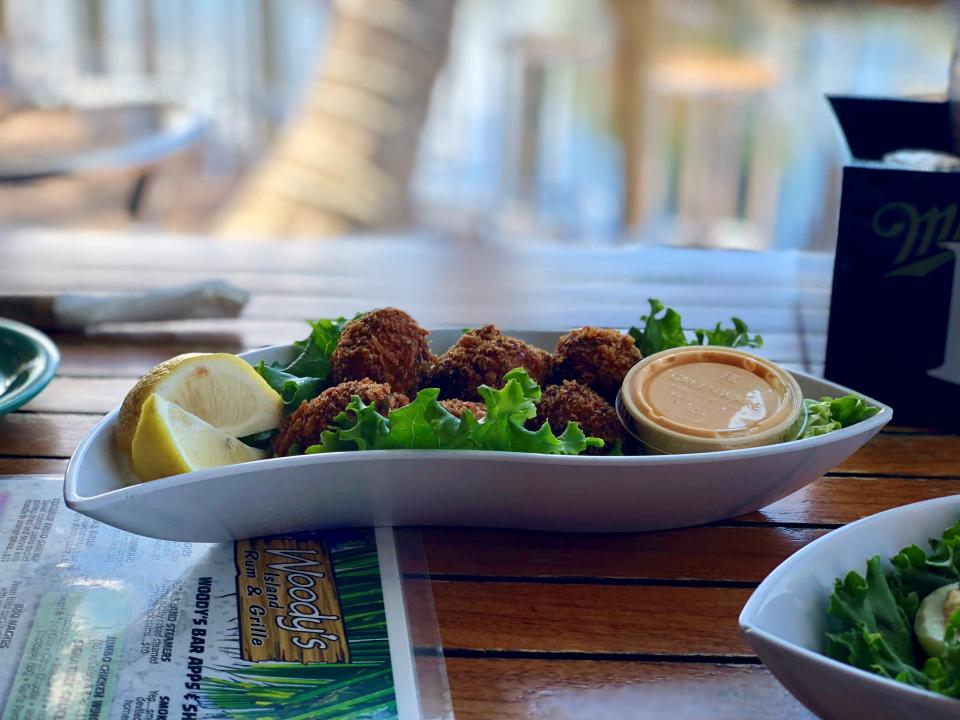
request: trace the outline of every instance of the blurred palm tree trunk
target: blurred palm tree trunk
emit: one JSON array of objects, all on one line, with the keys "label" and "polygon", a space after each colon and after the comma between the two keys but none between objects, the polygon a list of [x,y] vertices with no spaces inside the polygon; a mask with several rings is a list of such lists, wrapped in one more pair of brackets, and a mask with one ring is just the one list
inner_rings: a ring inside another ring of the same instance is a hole
[{"label": "blurred palm tree trunk", "polygon": [[628,227],[636,224],[641,220],[643,191],[642,184],[642,146],[644,130],[644,99],[646,95],[646,80],[650,61],[652,40],[653,0],[608,0],[615,18],[618,33],[614,72],[614,90],[616,130],[620,138],[624,162],[625,222]]},{"label": "blurred palm tree trunk", "polygon": [[326,50],[316,68],[302,108],[280,134],[267,156],[234,196],[220,220],[218,229],[225,234],[266,237],[335,235],[355,231],[388,229],[405,225],[410,219],[409,185],[435,79],[444,64],[456,0],[336,0]]}]

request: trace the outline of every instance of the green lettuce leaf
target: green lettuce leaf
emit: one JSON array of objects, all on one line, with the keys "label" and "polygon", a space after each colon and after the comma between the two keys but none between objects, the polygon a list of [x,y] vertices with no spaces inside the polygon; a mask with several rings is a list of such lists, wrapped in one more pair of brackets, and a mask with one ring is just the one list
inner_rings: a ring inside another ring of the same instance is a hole
[{"label": "green lettuce leaf", "polygon": [[292,343],[301,352],[287,367],[276,363],[269,366],[262,361],[254,368],[274,390],[280,394],[284,404],[284,410],[288,413],[298,408],[303,401],[313,399],[329,386],[330,358],[338,342],[346,320],[342,317],[334,319],[307,320],[312,332],[306,339]]},{"label": "green lettuce leaf", "polygon": [[576,422],[570,422],[559,437],[554,434],[546,421],[538,430],[530,430],[525,427],[526,421],[535,417],[537,412],[535,403],[542,397],[540,387],[523,369],[518,368],[506,373],[504,387],[498,390],[484,385],[477,388],[486,405],[487,413],[472,435],[478,449],[572,455],[581,453],[587,447],[602,447],[603,442],[597,438],[587,438]]},{"label": "green lettuce leaf", "polygon": [[827,654],[831,657],[872,672],[952,697],[960,697],[960,610],[949,619],[945,641],[946,654],[944,658],[926,658],[914,635],[913,624],[922,599],[944,585],[960,581],[960,521],[944,532],[942,537],[929,540],[929,553],[917,545],[907,546],[892,558],[889,570],[884,573],[878,556],[868,560],[866,578],[854,572],[836,581],[827,612]]},{"label": "green lettuce leaf", "polygon": [[867,561],[866,578],[852,571],[843,579],[837,579],[829,602],[827,622],[827,653],[830,657],[890,678],[902,678],[909,683],[926,686],[926,678],[917,668],[911,620],[896,600],[881,566],[880,558],[876,556]]},{"label": "green lettuce leaf", "polygon": [[384,439],[389,436],[390,428],[388,419],[379,414],[373,404],[367,404],[355,394],[345,409],[334,418],[330,428],[322,432],[320,442],[305,449],[304,453],[309,454],[370,449],[379,449]]},{"label": "green lettuce leaf", "polygon": [[300,377],[277,367],[268,366],[261,360],[255,368],[257,372],[282,398],[285,410],[290,411],[295,410],[303,401],[313,399],[329,386],[325,378],[317,377]]},{"label": "green lettuce leaf", "polygon": [[240,441],[249,446],[269,451],[272,448],[273,442],[278,433],[278,429],[272,429],[250,435],[238,438]]},{"label": "green lettuce leaf", "polygon": [[659,299],[649,298],[651,308],[649,314],[641,317],[643,328],[631,327],[628,332],[644,357],[668,349],[693,345],[707,345],[733,347],[762,347],[763,341],[760,335],[750,335],[748,326],[740,318],[731,318],[733,327],[725,328],[718,322],[713,329],[693,329],[694,340],[690,340],[682,324],[681,316],[674,310],[666,307]]},{"label": "green lettuce leaf", "polygon": [[878,407],[867,405],[863,398],[853,394],[830,400],[830,416],[843,427],[848,427],[875,415],[880,411]]},{"label": "green lettuce leaf", "polygon": [[822,435],[853,425],[873,416],[879,412],[879,408],[867,404],[860,396],[852,394],[838,398],[823,397],[819,400],[806,399],[807,422],[801,435],[800,439]]},{"label": "green lettuce leaf", "polygon": [[365,405],[358,396],[354,396],[355,409],[348,409],[336,417],[334,421],[339,428],[337,433],[339,443],[344,444],[351,443],[357,450],[380,449],[382,440],[390,436],[390,422],[377,412],[374,405]]},{"label": "green lettuce leaf", "polygon": [[935,590],[945,585],[960,581],[960,522],[946,530],[941,538],[933,538],[929,540],[930,550],[929,554],[916,544],[903,549],[891,559],[890,583],[898,602],[910,618],[914,616],[922,599]]},{"label": "green lettuce leaf", "polygon": [[312,321],[307,321],[311,328],[311,334],[302,341],[293,342],[294,346],[300,349],[301,353],[290,365],[285,368],[286,372],[301,377],[312,377],[324,379],[328,376],[330,369],[330,357],[335,349],[346,321],[343,317],[333,319],[323,319]]},{"label": "green lettuce leaf", "polygon": [[536,403],[541,393],[539,386],[523,369],[515,369],[504,376],[505,386],[498,390],[482,385],[478,390],[486,404],[487,413],[483,421],[479,421],[467,410],[460,419],[447,411],[438,401],[439,391],[436,387],[421,390],[410,404],[391,411],[387,417],[380,415],[372,405],[366,405],[358,396],[354,396],[346,409],[335,418],[331,429],[321,433],[321,442],[306,449],[310,453],[371,449],[468,449],[576,455],[581,453],[588,447],[603,447],[602,439],[585,436],[577,423],[571,421],[561,435],[555,435],[546,422],[537,430],[528,430],[523,424],[536,415]]},{"label": "green lettuce leaf", "polygon": [[455,436],[461,423],[438,402],[439,388],[428,388],[420,391],[412,402],[389,413],[389,434],[378,447],[385,449],[438,449]]},{"label": "green lettuce leaf", "polygon": [[924,675],[928,678],[928,689],[951,697],[960,697],[960,611],[956,611],[948,621],[944,642],[945,653],[943,658],[928,658],[923,668]]},{"label": "green lettuce leaf", "polygon": [[[690,345],[682,328],[681,317],[675,310],[666,307],[660,300],[651,298],[648,301],[651,307],[650,313],[641,317],[644,326],[643,331],[636,327],[631,327],[629,332],[641,354],[645,357],[667,349]],[[657,314],[662,312],[664,314],[658,318]]]},{"label": "green lettuce leaf", "polygon": [[737,317],[731,317],[733,328],[723,328],[718,322],[713,330],[695,329],[694,333],[697,340],[695,344],[732,347],[761,347],[763,343],[761,336],[755,335],[751,337],[746,323]]}]

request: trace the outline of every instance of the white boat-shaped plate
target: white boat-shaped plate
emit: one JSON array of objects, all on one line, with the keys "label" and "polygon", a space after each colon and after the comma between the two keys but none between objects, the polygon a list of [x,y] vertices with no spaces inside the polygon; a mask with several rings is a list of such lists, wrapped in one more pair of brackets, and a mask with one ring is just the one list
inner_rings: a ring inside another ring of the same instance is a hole
[{"label": "white boat-shaped plate", "polygon": [[960,699],[950,698],[900,683],[826,657],[826,612],[835,579],[844,577],[852,569],[863,576],[867,559],[878,554],[884,564],[901,549],[914,543],[928,549],[927,538],[940,538],[945,530],[960,520],[960,494],[906,505],[873,515],[833,531],[796,552],[770,573],[750,597],[739,618],[741,632],[757,655],[788,690],[819,717],[828,720],[867,718],[874,720],[899,720],[905,718],[960,718]]},{"label": "white boat-shaped plate", "polygon": [[[103,522],[141,535],[181,541],[213,542],[312,529],[351,526],[421,525],[463,525],[582,532],[638,531],[691,526],[733,517],[759,509],[805,486],[847,458],[892,419],[892,409],[868,398],[881,412],[860,424],[822,436],[768,447],[672,456],[575,457],[469,451],[365,451],[276,458],[205,470],[137,484],[112,439],[118,408],[106,416],[77,447],[65,475],[65,499],[70,508]],[[851,392],[846,388],[794,371],[806,397],[839,396]],[[276,346],[242,354],[249,363],[291,360],[295,351],[292,346]],[[560,333],[510,331],[514,335],[552,351]],[[460,330],[438,330],[430,334],[434,352],[441,352],[457,340]]]}]

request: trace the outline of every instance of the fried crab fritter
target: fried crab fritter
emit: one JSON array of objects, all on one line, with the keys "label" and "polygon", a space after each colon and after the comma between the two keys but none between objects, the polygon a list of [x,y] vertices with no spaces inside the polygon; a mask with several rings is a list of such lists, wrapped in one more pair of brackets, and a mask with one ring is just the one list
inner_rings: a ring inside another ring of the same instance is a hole
[{"label": "fried crab fritter", "polygon": [[561,337],[557,344],[551,376],[551,381],[573,380],[590,387],[610,402],[614,401],[626,374],[642,357],[632,338],[614,329],[586,326],[572,331]]},{"label": "fried crab fritter", "polygon": [[388,384],[396,392],[413,396],[422,385],[428,374],[434,358],[427,342],[428,331],[420,327],[409,314],[394,308],[382,308],[364,314],[352,320],[345,325],[331,359],[331,378],[337,383],[368,378],[374,381]]},{"label": "fried crab fritter", "polygon": [[608,454],[619,440],[623,445],[624,437],[624,429],[613,406],[592,389],[575,381],[564,381],[559,385],[550,385],[543,392],[537,407],[538,414],[531,422],[534,427],[539,428],[546,420],[555,434],[560,434],[565,430],[568,422],[575,421],[586,435],[601,438],[604,442],[604,448],[588,448],[586,454]]},{"label": "fried crab fritter", "polygon": [[466,332],[455,344],[436,360],[430,380],[432,385],[440,388],[442,398],[458,398],[475,401],[482,399],[476,389],[483,384],[496,388],[503,387],[503,375],[516,368],[524,368],[535,381],[541,384],[546,380],[552,363],[551,355],[546,351],[509,336],[503,335],[494,325],[487,325],[478,329]]},{"label": "fried crab fritter", "polygon": [[409,400],[405,394],[392,392],[390,384],[379,383],[366,378],[361,380],[353,380],[344,382],[325,390],[318,396],[309,401],[304,401],[298,409],[283,419],[273,446],[275,456],[286,456],[295,444],[301,452],[311,445],[319,443],[322,432],[328,428],[335,417],[345,409],[355,394],[366,404],[374,404],[378,412],[385,416],[392,410],[408,404]]}]

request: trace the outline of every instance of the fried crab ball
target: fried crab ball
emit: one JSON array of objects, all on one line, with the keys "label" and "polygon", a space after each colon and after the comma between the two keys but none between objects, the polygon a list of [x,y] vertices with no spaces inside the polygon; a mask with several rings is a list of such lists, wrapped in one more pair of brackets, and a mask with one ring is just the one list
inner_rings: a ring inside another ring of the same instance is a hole
[{"label": "fried crab ball", "polygon": [[294,444],[298,445],[301,452],[311,445],[319,443],[321,433],[326,430],[336,416],[345,409],[355,394],[366,404],[374,404],[379,413],[386,416],[390,410],[401,407],[409,403],[407,396],[401,393],[392,392],[390,384],[379,383],[366,379],[347,381],[327,389],[314,399],[301,403],[300,407],[282,421],[273,449],[276,456],[286,456]]},{"label": "fried crab ball", "polygon": [[467,400],[481,400],[476,388],[483,384],[496,388],[503,387],[503,376],[509,371],[519,367],[523,367],[536,382],[543,383],[547,376],[551,365],[551,357],[549,353],[515,338],[503,335],[494,325],[488,325],[465,333],[456,344],[438,358],[432,372],[431,383],[441,389],[441,398],[461,398]]},{"label": "fried crab ball", "polygon": [[446,410],[458,418],[461,418],[465,410],[470,410],[477,420],[483,419],[486,415],[486,407],[483,403],[463,400],[459,399],[440,400],[440,403]]},{"label": "fried crab ball", "polygon": [[538,407],[538,414],[532,422],[536,429],[545,421],[549,423],[552,430],[558,435],[564,431],[569,421],[576,421],[586,436],[600,437],[604,442],[604,448],[588,448],[585,454],[606,454],[610,452],[617,441],[624,442],[624,429],[613,407],[592,389],[575,381],[563,381],[561,385],[550,385],[543,392]]},{"label": "fried crab ball", "polygon": [[428,331],[420,327],[414,319],[402,311],[394,308],[383,308],[366,313],[352,320],[346,324],[331,358],[331,376],[334,382],[369,378],[377,382],[386,383],[396,392],[413,396],[426,378],[434,358],[427,343]]},{"label": "fried crab ball", "polygon": [[560,338],[556,349],[551,379],[556,382],[563,380],[573,380],[590,387],[608,401],[613,402],[628,371],[641,360],[641,355],[632,338],[614,329],[591,327],[587,326],[572,331]]}]

